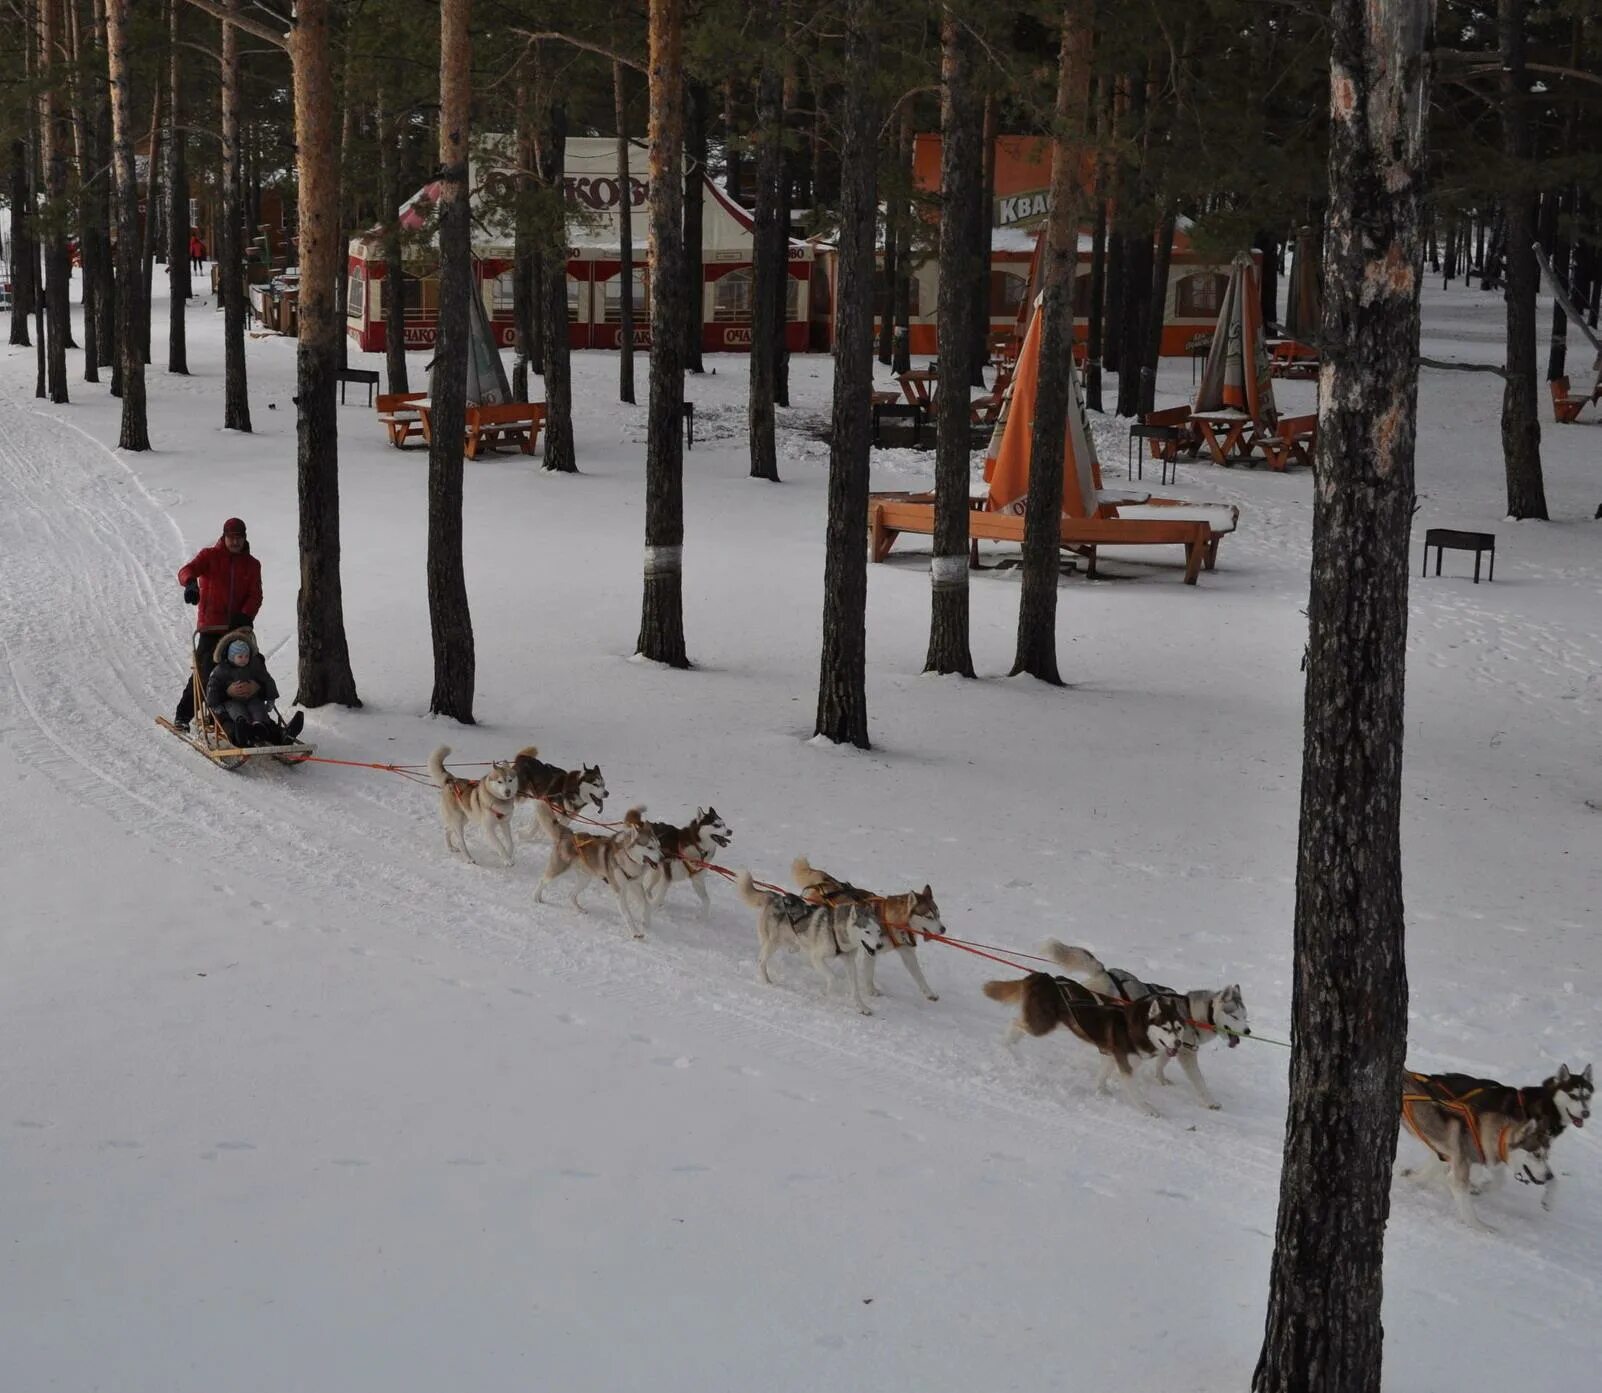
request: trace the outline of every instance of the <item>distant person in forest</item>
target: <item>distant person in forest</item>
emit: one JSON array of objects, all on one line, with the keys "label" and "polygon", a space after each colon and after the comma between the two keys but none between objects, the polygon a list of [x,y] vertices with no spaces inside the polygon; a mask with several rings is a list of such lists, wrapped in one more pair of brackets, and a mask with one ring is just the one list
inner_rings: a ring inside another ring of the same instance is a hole
[{"label": "distant person in forest", "polygon": [[[225,521],[219,542],[200,551],[176,574],[187,603],[198,606],[194,641],[202,685],[206,683],[217,660],[214,651],[219,636],[234,628],[252,628],[262,601],[261,564],[251,555],[244,521],[233,516]],[[174,726],[185,732],[195,713],[193,684],[187,680],[174,717]]]},{"label": "distant person in forest", "polygon": [[192,230],[189,245],[189,253],[192,271],[199,272],[203,270],[207,252],[205,244],[200,237],[197,230]]}]

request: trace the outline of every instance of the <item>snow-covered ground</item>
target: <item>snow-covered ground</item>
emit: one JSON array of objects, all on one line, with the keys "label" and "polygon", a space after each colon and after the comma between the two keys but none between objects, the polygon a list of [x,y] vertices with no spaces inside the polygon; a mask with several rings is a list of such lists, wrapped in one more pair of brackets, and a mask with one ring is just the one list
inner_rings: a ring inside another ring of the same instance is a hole
[{"label": "snow-covered ground", "polygon": [[[296,551],[292,342],[249,341],[254,436],[222,433],[220,316],[201,300],[189,312],[191,378],[166,376],[159,304],[148,455],[116,453],[117,404],[73,370],[70,407],[35,402],[32,350],[0,349],[0,1194],[0,1383],[6,1390],[763,1390],[1088,1388],[1243,1389],[1259,1345],[1276,1196],[1287,1052],[1261,1041],[1202,1061],[1224,1110],[1203,1112],[1182,1086],[1162,1092],[1158,1121],[1093,1092],[1094,1057],[1060,1038],[1003,1051],[1004,1011],[977,991],[998,967],[939,944],[922,951],[939,1003],[922,1002],[898,962],[881,962],[878,1014],[863,1020],[789,958],[773,988],[755,982],[752,914],[720,883],[708,924],[682,889],[640,945],[598,896],[591,915],[530,903],[543,854],[528,847],[510,872],[447,857],[431,793],[393,775],[334,765],[217,771],[152,724],[178,696],[191,620],[172,573],[234,513],[246,517],[267,585],[259,631],[280,681],[293,690]],[[991,569],[973,577],[974,682],[921,677],[929,581],[917,538],[870,572],[868,755],[814,748],[830,361],[795,358],[778,487],[745,477],[743,360],[691,381],[698,441],[686,460],[686,674],[631,662],[641,583],[644,409],[618,406],[612,356],[575,358],[580,476],[552,477],[518,454],[467,465],[466,560],[478,651],[478,727],[430,722],[423,451],[394,452],[357,398],[340,410],[345,606],[362,709],[312,711],[307,734],[334,759],[420,763],[441,742],[470,762],[536,744],[553,760],[602,764],[618,812],[635,802],[673,820],[713,802],[737,833],[725,860],[779,880],[795,854],[884,890],[931,882],[954,933],[1027,951],[1049,933],[1181,986],[1241,981],[1258,1030],[1283,1039],[1288,1011],[1311,477],[1182,464],[1179,493],[1240,504],[1241,526],[1194,590],[1171,558],[1107,557],[1105,581],[1064,580],[1058,619],[1067,691],[1009,679],[1017,572]],[[1532,1082],[1601,1042],[1602,698],[1602,432],[1542,424],[1551,525],[1504,522],[1496,377],[1424,371],[1417,523],[1496,531],[1496,582],[1471,585],[1462,554],[1413,588],[1404,827],[1414,1063]],[[1479,1203],[1498,1235],[1467,1232],[1440,1191],[1398,1188],[1387,1249],[1388,1387],[1590,1389],[1602,1303],[1602,1158],[1591,1130],[1561,1138],[1555,1212],[1517,1185]],[[1427,300],[1426,353],[1499,362],[1499,301],[1460,288]],[[929,455],[880,453],[876,483],[904,487],[930,476]],[[1122,483],[1122,429],[1099,426],[1111,484]],[[1164,399],[1183,400],[1191,364],[1164,364]],[[1282,404],[1311,406],[1311,385],[1281,385]]]}]

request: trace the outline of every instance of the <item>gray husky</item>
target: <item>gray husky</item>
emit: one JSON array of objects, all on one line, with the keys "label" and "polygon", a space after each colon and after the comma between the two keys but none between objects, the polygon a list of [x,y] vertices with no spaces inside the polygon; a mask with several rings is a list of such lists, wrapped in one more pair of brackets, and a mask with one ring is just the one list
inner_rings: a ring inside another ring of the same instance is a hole
[{"label": "gray husky", "polygon": [[[1199,1067],[1198,1052],[1206,1037],[1222,1036],[1231,1049],[1238,1045],[1241,1037],[1252,1034],[1239,985],[1179,992],[1158,984],[1146,982],[1124,969],[1108,969],[1086,948],[1065,945],[1051,938],[1042,945],[1042,951],[1095,994],[1121,1001],[1136,1001],[1152,995],[1174,996],[1182,1000],[1189,1023],[1179,1056],[1180,1064],[1200,1101],[1209,1109],[1218,1110],[1221,1105],[1211,1096]],[[1158,1082],[1166,1085],[1166,1057],[1159,1058],[1156,1070]]]},{"label": "gray husky", "polygon": [[834,957],[844,957],[857,1008],[863,1015],[873,1015],[867,1001],[871,961],[883,943],[883,931],[877,918],[867,906],[851,903],[836,905],[814,904],[794,894],[757,888],[748,870],[739,871],[736,881],[737,892],[746,903],[758,909],[759,958],[757,971],[762,982],[771,983],[768,967],[770,957],[781,947],[804,954],[824,981],[826,993],[833,988],[827,962]]}]

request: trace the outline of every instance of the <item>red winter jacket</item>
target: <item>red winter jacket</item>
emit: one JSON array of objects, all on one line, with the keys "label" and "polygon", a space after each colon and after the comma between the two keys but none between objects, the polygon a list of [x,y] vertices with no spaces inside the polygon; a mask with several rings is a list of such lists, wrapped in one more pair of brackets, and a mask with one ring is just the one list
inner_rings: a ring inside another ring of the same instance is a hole
[{"label": "red winter jacket", "polygon": [[261,565],[250,553],[248,541],[238,555],[231,553],[220,538],[217,543],[202,550],[178,572],[178,581],[184,585],[197,580],[201,586],[196,625],[197,630],[219,630],[233,627],[236,615],[252,621],[262,604]]}]

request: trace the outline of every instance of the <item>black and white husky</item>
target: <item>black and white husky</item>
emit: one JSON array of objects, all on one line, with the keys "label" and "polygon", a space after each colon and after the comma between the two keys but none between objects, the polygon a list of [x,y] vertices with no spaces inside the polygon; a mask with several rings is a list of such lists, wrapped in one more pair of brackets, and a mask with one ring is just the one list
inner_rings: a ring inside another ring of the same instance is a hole
[{"label": "black and white husky", "polygon": [[[1042,946],[1042,951],[1096,994],[1122,1001],[1134,1001],[1155,995],[1179,997],[1184,1004],[1190,1024],[1179,1055],[1180,1064],[1200,1101],[1209,1109],[1217,1110],[1221,1106],[1210,1093],[1199,1068],[1198,1053],[1204,1035],[1223,1037],[1231,1049],[1238,1045],[1241,1037],[1252,1034],[1239,985],[1179,992],[1159,984],[1146,982],[1124,969],[1107,969],[1091,951],[1049,939]],[[1166,1085],[1166,1057],[1160,1057],[1156,1069],[1158,1082]]]},{"label": "black and white husky", "polygon": [[832,989],[832,976],[826,964],[833,958],[844,957],[857,1008],[862,1015],[873,1015],[866,998],[871,987],[868,965],[883,943],[883,931],[876,915],[866,906],[851,903],[834,905],[812,903],[797,895],[757,888],[748,870],[741,870],[736,879],[737,892],[746,903],[758,909],[759,958],[758,972],[761,982],[772,983],[767,966],[771,957],[781,947],[804,954],[824,981],[826,994]]},{"label": "black and white husky", "polygon": [[472,781],[450,774],[443,764],[451,749],[442,745],[429,757],[428,766],[433,781],[440,789],[440,810],[447,850],[460,850],[470,861],[474,859],[465,839],[465,826],[469,820],[476,822],[494,844],[506,867],[514,864],[510,817],[514,806],[516,784],[511,764],[495,763],[484,777]]},{"label": "black and white husky", "polygon": [[711,902],[706,886],[704,872],[707,864],[718,849],[727,847],[732,839],[732,831],[714,808],[699,809],[690,823],[681,826],[662,822],[650,823],[662,850],[662,863],[655,871],[648,891],[653,905],[660,908],[672,884],[687,881],[695,890],[701,902],[703,917],[710,918]]}]

